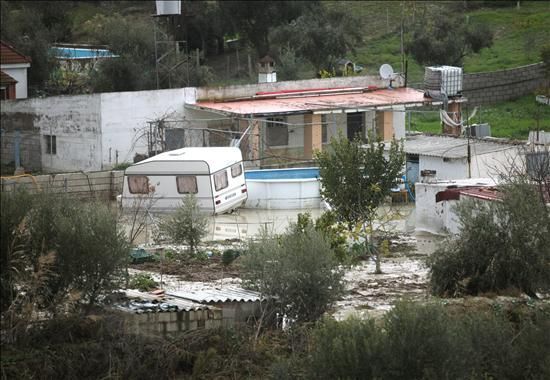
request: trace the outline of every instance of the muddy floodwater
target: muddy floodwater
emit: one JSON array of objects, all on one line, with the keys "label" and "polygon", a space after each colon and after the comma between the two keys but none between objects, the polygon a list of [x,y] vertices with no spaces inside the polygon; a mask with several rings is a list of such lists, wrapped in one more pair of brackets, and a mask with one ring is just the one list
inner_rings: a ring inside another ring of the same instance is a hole
[{"label": "muddy floodwater", "polygon": [[[372,260],[364,261],[348,270],[345,276],[347,291],[343,298],[336,303],[332,313],[336,319],[344,319],[351,315],[359,317],[377,316],[390,309],[395,301],[404,298],[416,300],[428,298],[427,286],[428,271],[424,263],[427,256],[432,253],[441,237],[427,234],[414,234],[414,204],[396,207],[386,207],[380,209],[382,228],[394,236],[390,242],[390,254],[382,259],[382,274],[374,274],[375,265]],[[209,217],[209,231],[205,241],[210,241],[209,245],[215,246],[216,242],[225,241],[243,242],[255,236],[264,228],[275,233],[283,233],[290,223],[296,221],[299,213],[309,212],[313,218],[319,217],[324,211],[320,209],[304,210],[273,210],[241,209],[233,213]],[[233,277],[224,278],[222,273],[218,280],[209,282],[193,283],[174,276],[164,276],[162,280],[166,288],[173,289],[195,287],[219,287],[228,284],[239,285],[240,279]],[[147,232],[140,237],[142,245],[146,247],[155,246]],[[160,281],[160,276],[155,273],[154,277]]]}]

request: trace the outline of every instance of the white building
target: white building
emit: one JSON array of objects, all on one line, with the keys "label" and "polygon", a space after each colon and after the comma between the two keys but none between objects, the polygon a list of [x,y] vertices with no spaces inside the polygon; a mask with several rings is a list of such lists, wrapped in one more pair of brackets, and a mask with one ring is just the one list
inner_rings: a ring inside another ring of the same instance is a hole
[{"label": "white building", "polygon": [[2,73],[2,82],[0,99],[23,99],[27,98],[27,70],[31,65],[31,59],[28,57],[20,53],[11,45],[4,41],[0,41],[0,70]]},{"label": "white building", "polygon": [[502,139],[488,138],[479,139],[460,137],[436,135],[413,135],[407,137],[404,142],[404,150],[406,154],[407,178],[411,184],[418,182],[440,180],[449,180],[469,178],[489,178],[494,177],[500,172],[506,172],[511,162],[517,159],[524,144],[520,143],[513,143]]},{"label": "white building", "polygon": [[[416,206],[415,214],[416,220],[415,228],[417,232],[424,232],[435,234],[457,233],[459,224],[453,207],[460,198],[460,195],[469,196],[482,199],[493,198],[494,192],[493,188],[496,184],[495,181],[489,178],[474,178],[472,179],[467,179],[447,181],[440,181],[429,183],[417,183],[415,188]],[[459,197],[451,196],[444,196],[445,192],[457,192]],[[486,192],[487,196],[483,196]]]}]

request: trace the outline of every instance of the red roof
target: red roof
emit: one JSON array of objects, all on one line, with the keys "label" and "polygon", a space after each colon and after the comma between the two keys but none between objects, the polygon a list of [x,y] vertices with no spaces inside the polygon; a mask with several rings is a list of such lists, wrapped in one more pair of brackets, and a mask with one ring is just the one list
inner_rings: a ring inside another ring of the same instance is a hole
[{"label": "red roof", "polygon": [[18,81],[14,79],[14,78],[2,71],[0,71],[0,84],[3,85],[7,85],[17,83]]},{"label": "red roof", "polygon": [[369,109],[386,106],[414,104],[422,104],[426,102],[431,102],[431,98],[424,98],[424,92],[409,88],[381,89],[375,90],[357,88],[353,89],[325,89],[314,94],[305,91],[301,93],[280,93],[266,97],[262,95],[241,100],[230,100],[221,102],[205,101],[187,105],[187,107],[208,111],[234,115],[267,115],[324,111],[347,110],[351,112],[360,112],[360,109]]},{"label": "red roof", "polygon": [[31,58],[26,56],[19,52],[11,45],[4,41],[0,41],[0,64],[12,64],[31,63]]}]

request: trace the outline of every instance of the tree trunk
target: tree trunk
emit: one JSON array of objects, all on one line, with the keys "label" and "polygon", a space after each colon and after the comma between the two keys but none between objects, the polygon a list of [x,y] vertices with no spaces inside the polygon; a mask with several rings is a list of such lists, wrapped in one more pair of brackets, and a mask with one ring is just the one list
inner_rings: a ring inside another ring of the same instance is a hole
[{"label": "tree trunk", "polygon": [[380,251],[374,247],[374,230],[372,221],[369,222],[370,232],[370,243],[373,250],[374,257],[375,261],[375,274],[380,274],[382,273],[381,269],[380,256]]}]

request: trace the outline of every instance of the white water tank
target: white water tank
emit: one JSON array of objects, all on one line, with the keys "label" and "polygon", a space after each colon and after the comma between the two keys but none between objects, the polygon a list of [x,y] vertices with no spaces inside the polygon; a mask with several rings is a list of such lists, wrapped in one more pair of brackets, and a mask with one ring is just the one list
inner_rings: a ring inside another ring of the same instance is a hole
[{"label": "white water tank", "polygon": [[156,4],[157,16],[159,16],[181,14],[181,0],[156,0]]},{"label": "white water tank", "polygon": [[460,95],[462,91],[463,81],[462,67],[444,66],[432,66],[425,68],[424,86],[426,90],[431,90],[444,92],[448,96]]}]

